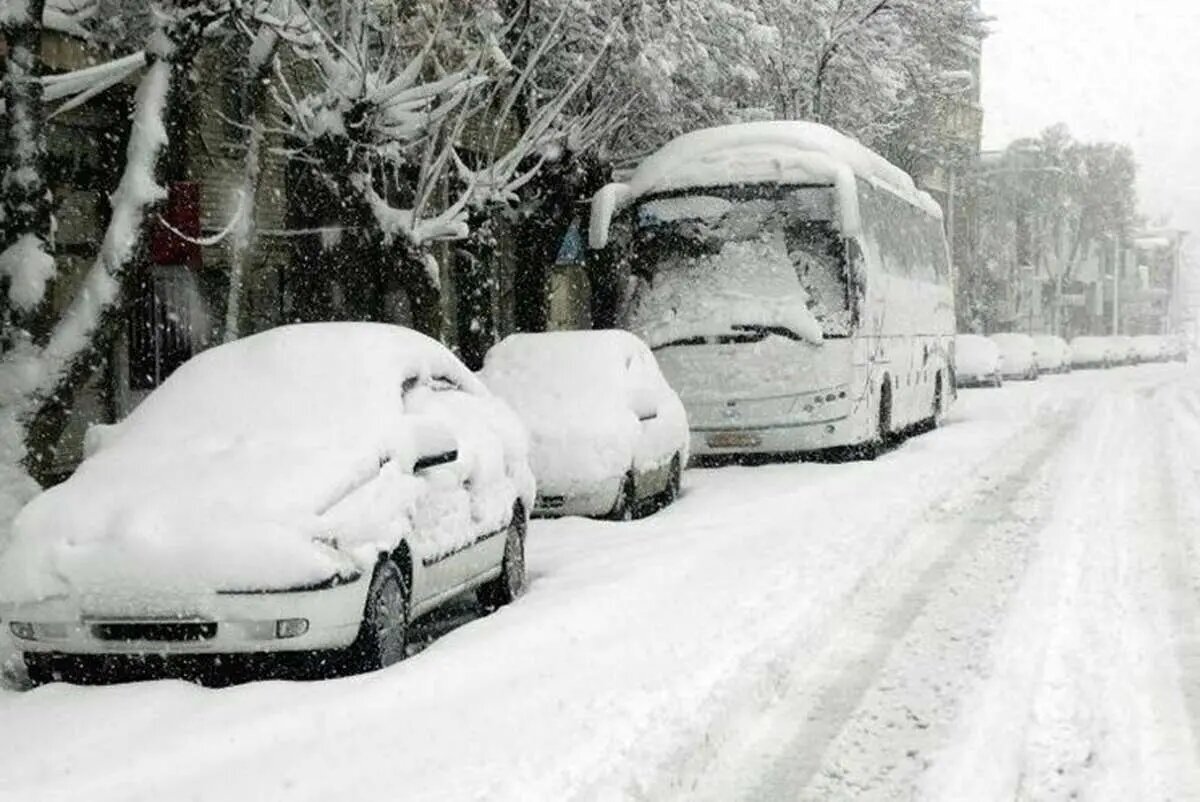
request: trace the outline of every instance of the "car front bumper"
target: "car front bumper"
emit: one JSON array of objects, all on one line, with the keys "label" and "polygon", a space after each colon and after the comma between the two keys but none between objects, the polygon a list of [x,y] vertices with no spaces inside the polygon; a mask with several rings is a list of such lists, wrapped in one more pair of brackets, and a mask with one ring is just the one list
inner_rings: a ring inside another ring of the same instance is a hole
[{"label": "car front bumper", "polygon": [[575,487],[561,492],[553,488],[540,489],[531,516],[540,518],[573,516],[590,517],[600,517],[608,515],[616,508],[622,481],[622,477],[614,477],[603,481],[592,483],[585,487]]},{"label": "car front bumper", "polygon": [[353,582],[329,588],[289,592],[209,594],[172,605],[107,604],[98,600],[57,599],[8,608],[2,617],[9,641],[25,654],[92,655],[222,655],[312,651],[343,648],[353,643],[359,630],[370,580],[366,575]]}]

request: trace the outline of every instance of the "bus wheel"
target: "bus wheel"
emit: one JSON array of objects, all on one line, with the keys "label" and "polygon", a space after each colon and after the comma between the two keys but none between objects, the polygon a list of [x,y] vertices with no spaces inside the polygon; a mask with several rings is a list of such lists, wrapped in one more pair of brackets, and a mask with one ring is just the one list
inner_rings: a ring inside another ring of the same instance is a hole
[{"label": "bus wheel", "polygon": [[886,446],[892,438],[892,394],[890,381],[885,380],[881,389],[878,419],[877,438],[882,445]]},{"label": "bus wheel", "polygon": [[936,378],[932,414],[930,421],[930,429],[936,429],[942,424],[945,411],[945,407],[942,375],[939,373]]},{"label": "bus wheel", "polygon": [[862,459],[873,460],[880,456],[886,449],[892,438],[891,426],[892,396],[890,381],[885,380],[881,388],[876,428],[871,439],[857,448],[856,452]]}]

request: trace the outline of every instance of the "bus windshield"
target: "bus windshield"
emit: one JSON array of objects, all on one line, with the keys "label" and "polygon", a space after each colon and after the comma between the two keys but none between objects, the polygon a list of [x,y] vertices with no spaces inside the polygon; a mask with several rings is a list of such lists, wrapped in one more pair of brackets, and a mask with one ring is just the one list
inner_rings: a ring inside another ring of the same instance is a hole
[{"label": "bus windshield", "polygon": [[772,335],[813,343],[851,335],[852,316],[844,246],[835,226],[833,192],[830,187],[783,187],[774,186],[716,189],[649,199],[638,207],[634,272],[640,283],[628,313],[627,325],[654,347],[725,342],[756,341]]}]

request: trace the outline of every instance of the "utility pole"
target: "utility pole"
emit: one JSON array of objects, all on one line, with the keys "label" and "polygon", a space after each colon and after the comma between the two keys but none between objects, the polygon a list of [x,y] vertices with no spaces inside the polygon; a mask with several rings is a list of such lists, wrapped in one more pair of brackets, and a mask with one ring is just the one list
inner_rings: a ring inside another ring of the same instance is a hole
[{"label": "utility pole", "polygon": [[1113,266],[1114,270],[1113,281],[1112,335],[1119,335],[1119,322],[1120,286],[1124,263],[1126,257],[1124,248],[1122,246],[1122,238],[1118,236],[1114,241],[1114,255]]}]

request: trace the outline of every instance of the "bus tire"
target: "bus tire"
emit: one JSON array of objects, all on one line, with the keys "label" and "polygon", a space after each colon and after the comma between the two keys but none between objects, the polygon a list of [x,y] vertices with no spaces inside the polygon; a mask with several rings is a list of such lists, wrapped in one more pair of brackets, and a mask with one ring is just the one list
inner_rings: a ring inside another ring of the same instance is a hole
[{"label": "bus tire", "polygon": [[881,387],[879,408],[878,412],[876,437],[882,446],[886,447],[893,437],[892,426],[892,413],[893,409],[891,384],[889,379],[885,379]]},{"label": "bus tire", "polygon": [[944,384],[941,372],[936,375],[932,410],[932,414],[928,424],[931,430],[936,429],[942,425],[945,413],[945,401]]},{"label": "bus tire", "polygon": [[872,461],[879,457],[886,449],[892,438],[891,425],[892,401],[892,394],[890,380],[885,378],[880,390],[880,399],[875,420],[875,431],[871,433],[870,438],[857,447],[856,451],[862,460]]}]

